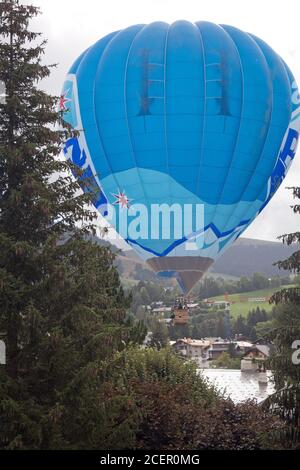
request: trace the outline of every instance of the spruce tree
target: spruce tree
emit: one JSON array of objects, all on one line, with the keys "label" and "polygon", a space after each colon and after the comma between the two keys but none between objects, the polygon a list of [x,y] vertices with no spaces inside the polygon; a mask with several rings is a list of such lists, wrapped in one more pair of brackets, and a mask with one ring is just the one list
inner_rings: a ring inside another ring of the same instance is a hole
[{"label": "spruce tree", "polygon": [[[275,348],[270,360],[270,366],[273,372],[274,376],[276,391],[265,403],[265,407],[273,410],[286,420],[288,426],[281,435],[282,443],[287,447],[300,448],[300,366],[297,359],[300,355],[295,349],[299,347],[300,333],[300,289],[298,283],[294,287],[286,288],[275,293],[270,301],[277,304],[275,319],[273,322],[273,328],[268,338],[274,343]],[[287,259],[276,263],[279,268],[287,270],[298,275],[300,272],[300,231],[295,233],[285,234],[280,237],[282,241],[288,245],[295,245],[295,252]],[[300,199],[300,187],[287,188],[292,190],[295,199]],[[300,214],[300,204],[296,203],[292,207],[294,214]]]},{"label": "spruce tree", "polygon": [[39,13],[38,9],[12,0],[0,2],[0,81],[5,84],[6,97],[0,104],[0,329],[7,346],[7,366],[0,366],[0,448],[10,449],[21,448],[41,449],[102,446],[112,427],[125,436],[130,436],[130,430],[134,423],[134,416],[122,421],[121,417],[125,392],[111,400],[109,406],[104,406],[105,370],[112,358],[130,342],[140,342],[146,331],[140,326],[134,327],[125,320],[129,299],[124,293],[114,263],[114,256],[110,250],[86,240],[86,235],[94,232],[94,212],[90,209],[91,193],[83,193],[72,176],[69,163],[59,157],[63,143],[70,135],[71,129],[60,130],[62,115],[57,109],[58,98],[51,96],[40,88],[39,82],[50,74],[51,68],[42,64],[42,59],[46,43],[39,35],[29,30],[29,21]]},{"label": "spruce tree", "polygon": [[[0,107],[0,190],[1,194],[0,211],[1,288],[6,300],[5,305],[1,305],[1,313],[7,334],[8,368],[11,375],[15,377],[18,373],[19,335],[23,324],[22,316],[24,307],[29,308],[30,301],[34,302],[33,296],[42,294],[39,290],[40,283],[50,269],[48,252],[53,248],[65,233],[71,233],[75,231],[77,221],[93,219],[93,215],[84,206],[85,196],[75,196],[79,185],[71,178],[67,163],[57,158],[66,133],[55,129],[61,117],[57,111],[57,98],[50,96],[38,88],[38,82],[49,75],[50,68],[41,64],[45,41],[38,43],[39,35],[28,30],[29,20],[39,12],[36,7],[20,5],[18,1],[6,1],[0,4],[0,35],[1,39],[0,52],[0,78],[6,88],[6,102]],[[66,172],[70,175],[56,177]],[[32,47],[27,44],[34,43]]]}]

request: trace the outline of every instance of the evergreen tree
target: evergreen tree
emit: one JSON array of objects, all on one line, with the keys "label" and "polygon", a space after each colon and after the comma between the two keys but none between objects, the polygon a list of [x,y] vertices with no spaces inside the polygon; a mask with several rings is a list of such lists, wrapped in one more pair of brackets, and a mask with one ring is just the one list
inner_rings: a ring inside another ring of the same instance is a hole
[{"label": "evergreen tree", "polygon": [[242,315],[239,315],[236,319],[234,323],[233,332],[236,334],[241,334],[247,336],[249,332],[249,328],[247,326],[245,319]]},{"label": "evergreen tree", "polygon": [[263,274],[259,273],[254,273],[252,277],[253,290],[256,290],[268,288],[270,285],[268,278],[266,278]]},{"label": "evergreen tree", "polygon": [[151,323],[150,328],[152,333],[151,342],[151,346],[156,347],[154,348],[160,349],[167,346],[169,343],[169,334],[167,326],[165,322],[160,322],[158,319],[154,319]]},{"label": "evergreen tree", "polygon": [[221,316],[217,319],[216,324],[216,336],[222,338],[227,338],[224,318],[225,317]]},{"label": "evergreen tree", "polygon": [[[300,448],[300,370],[298,362],[293,360],[296,344],[300,337],[300,289],[298,284],[294,287],[283,289],[273,295],[272,300],[277,305],[274,326],[269,336],[270,340],[274,341],[275,349],[270,360],[270,365],[274,374],[276,389],[276,393],[267,401],[265,406],[270,408],[280,414],[287,422],[289,426],[287,431],[281,436],[286,446]],[[290,245],[295,245],[296,251],[287,259],[276,263],[280,269],[288,270],[298,275],[300,272],[300,251],[299,247],[300,239],[300,231],[295,233],[285,234],[280,237],[285,244]],[[288,188],[292,189],[294,198],[300,199],[300,187]],[[296,204],[292,207],[295,214],[300,214],[300,205]]]},{"label": "evergreen tree", "polygon": [[0,6],[0,34],[1,38],[0,51],[0,79],[6,84],[6,103],[1,105],[0,136],[0,210],[1,286],[2,292],[1,317],[7,336],[8,368],[11,375],[16,376],[18,372],[19,336],[26,317],[24,313],[26,309],[32,310],[35,302],[41,301],[41,284],[46,275],[51,276],[56,260],[51,258],[58,242],[65,233],[74,233],[77,220],[92,220],[93,214],[84,207],[85,196],[74,197],[79,185],[68,176],[59,176],[50,182],[51,177],[69,172],[68,164],[56,158],[67,133],[53,129],[60,120],[60,116],[56,109],[58,99],[48,95],[37,87],[37,82],[49,75],[50,69],[40,63],[46,42],[30,47],[27,44],[38,40],[39,34],[28,31],[28,21],[39,12],[35,7],[21,5],[16,1],[5,0]]},{"label": "evergreen tree", "polygon": [[[144,328],[138,324],[134,327],[126,321],[126,310],[130,299],[124,295],[116,269],[113,265],[114,255],[107,248],[98,246],[84,238],[93,231],[94,214],[90,208],[92,192],[84,194],[72,177],[69,163],[58,157],[64,141],[70,134],[70,130],[57,130],[62,116],[57,110],[57,98],[49,95],[38,87],[38,82],[49,75],[51,69],[41,63],[45,42],[29,29],[29,21],[39,13],[36,7],[21,5],[18,1],[7,0],[0,2],[0,79],[6,86],[6,99],[0,105],[0,325],[7,347],[7,367],[0,367],[0,448],[87,448],[104,445],[122,436],[130,436],[135,417],[120,421],[127,393],[120,394],[103,407],[106,394],[105,371],[108,361],[129,343],[141,341],[145,334]],[[113,427],[116,435],[110,434]]]}]

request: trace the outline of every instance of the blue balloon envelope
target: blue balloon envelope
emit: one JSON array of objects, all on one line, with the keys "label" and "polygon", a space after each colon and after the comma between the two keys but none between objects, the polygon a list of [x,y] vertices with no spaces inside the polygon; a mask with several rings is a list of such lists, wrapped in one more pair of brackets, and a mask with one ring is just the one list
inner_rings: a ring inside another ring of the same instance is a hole
[{"label": "blue balloon envelope", "polygon": [[300,129],[300,102],[298,89],[291,71],[279,56],[262,40],[231,26],[200,22],[178,21],[170,25],[160,22],[132,26],[104,37],[79,56],[66,77],[60,102],[64,118],[79,134],[65,143],[64,154],[81,169],[81,181],[86,180],[85,190],[94,190],[94,205],[137,253],[161,276],[176,276],[184,291],[188,292],[215,260],[244,231],[270,200],[283,180],[295,155]]}]

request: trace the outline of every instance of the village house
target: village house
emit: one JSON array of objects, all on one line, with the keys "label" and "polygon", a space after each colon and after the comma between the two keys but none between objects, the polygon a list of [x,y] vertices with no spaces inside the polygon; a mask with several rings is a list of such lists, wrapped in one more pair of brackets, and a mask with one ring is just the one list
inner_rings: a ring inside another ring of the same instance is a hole
[{"label": "village house", "polygon": [[225,340],[221,338],[216,338],[210,342],[209,359],[213,360],[217,359],[221,354],[225,352],[229,353],[232,342],[233,341],[227,340]]},{"label": "village house", "polygon": [[219,338],[208,338],[200,339],[182,338],[175,341],[170,342],[170,345],[183,356],[187,358],[196,360],[201,368],[205,368],[209,367],[209,361],[216,360],[219,356],[225,352],[236,357],[241,357],[241,371],[251,371],[264,370],[264,365],[266,360],[269,356],[270,348],[269,344],[252,343],[248,341],[235,341]]},{"label": "village house", "polygon": [[207,368],[208,366],[209,353],[210,343],[208,340],[199,340],[188,338],[178,339],[173,345],[173,348],[178,352],[187,358],[196,361],[197,365],[202,368]]},{"label": "village house", "polygon": [[234,342],[235,344],[235,351],[236,355],[241,356],[239,355],[244,355],[253,347],[253,343],[243,340],[238,340]]},{"label": "village house", "polygon": [[269,356],[270,352],[270,347],[265,344],[254,344],[253,347],[248,350],[244,356],[241,361],[241,371],[244,372],[248,371],[251,372],[255,372],[261,370],[265,370],[265,363]]},{"label": "village house", "polygon": [[184,356],[188,358],[201,358],[204,360],[198,361],[201,367],[208,367],[207,361],[214,360],[218,358],[222,353],[230,351],[230,345],[236,346],[236,343],[233,343],[229,340],[225,340],[221,338],[210,338],[198,339],[185,338],[181,339],[178,339],[173,346],[175,350],[179,352]]}]

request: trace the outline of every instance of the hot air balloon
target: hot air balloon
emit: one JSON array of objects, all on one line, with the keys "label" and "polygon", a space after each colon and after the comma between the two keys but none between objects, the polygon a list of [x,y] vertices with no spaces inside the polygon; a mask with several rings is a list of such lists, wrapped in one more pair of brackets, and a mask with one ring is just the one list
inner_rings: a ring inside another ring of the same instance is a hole
[{"label": "hot air balloon", "polygon": [[80,55],[70,69],[64,84],[60,104],[64,119],[78,132],[64,144],[64,155],[81,168],[81,178],[92,182],[95,206],[158,275],[176,277],[184,292],[188,292],[212,264],[241,234],[268,203],[282,182],[295,155],[300,129],[300,103],[298,89],[291,71],[281,58],[262,40],[231,26],[202,22],[178,21],[170,25],[163,22],[135,25],[105,36]]}]

